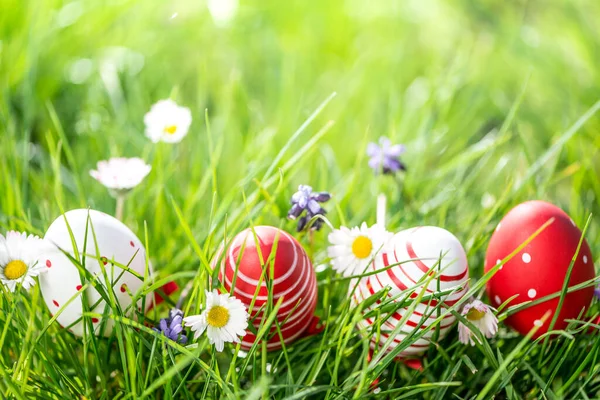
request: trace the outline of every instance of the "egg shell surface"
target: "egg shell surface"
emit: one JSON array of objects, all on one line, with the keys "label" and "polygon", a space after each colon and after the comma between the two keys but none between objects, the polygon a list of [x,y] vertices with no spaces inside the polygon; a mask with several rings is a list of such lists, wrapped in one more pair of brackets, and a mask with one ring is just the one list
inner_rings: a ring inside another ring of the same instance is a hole
[{"label": "egg shell surface", "polygon": [[[553,218],[553,222],[521,250],[512,259],[505,263],[487,283],[487,292],[493,306],[497,307],[513,296],[519,296],[509,302],[511,306],[561,292],[571,261],[576,252],[582,233],[575,223],[564,211],[550,203],[539,201],[528,201],[515,207],[501,220],[491,238],[486,255],[485,272],[489,271],[515,250],[547,222]],[[558,309],[559,297],[534,305],[511,315],[504,322],[525,336],[534,326],[539,325],[535,338],[548,331],[552,316],[542,326],[542,318],[549,309],[553,313]],[[593,286],[567,294],[553,329],[564,329],[568,324],[566,319],[576,319],[582,311],[589,308],[593,295]],[[569,287],[594,278],[595,274],[592,255],[588,243],[584,240],[573,267]]]},{"label": "egg shell surface", "polygon": [[[122,310],[131,309],[132,297],[143,285],[143,280],[114,263],[126,266],[143,278],[146,273],[146,252],[141,242],[129,228],[117,219],[99,211],[84,209],[70,210],[55,220],[46,231],[45,239],[57,247],[39,261],[48,267],[46,273],[40,275],[40,286],[44,300],[51,314],[55,315],[64,307],[57,317],[58,323],[80,337],[85,332],[82,320],[83,306],[81,302],[85,301],[91,312],[103,314],[107,305],[97,290],[89,284],[82,294],[83,283],[78,269],[69,258],[57,249],[62,249],[75,257],[69,227],[76,243],[77,250],[87,271],[96,278],[96,283],[106,288],[111,284],[117,300]],[[101,332],[109,337],[115,322],[108,318],[91,318],[94,334],[100,334],[102,323],[106,324]],[[151,298],[150,294],[146,298],[146,309],[151,306]],[[108,278],[108,285],[102,272],[104,267]],[[140,299],[135,307],[141,308],[143,302]],[[151,275],[151,267],[148,263],[148,280]]]},{"label": "egg shell surface", "polygon": [[[393,301],[400,301],[406,297],[401,294],[413,291],[409,298],[417,298],[423,289],[426,296],[448,290],[452,292],[440,297],[445,306],[453,306],[467,293],[468,265],[465,252],[460,242],[453,234],[442,228],[431,226],[425,226],[404,230],[394,235],[389,244],[375,259],[368,269],[373,275],[360,278],[356,290],[351,294],[354,304],[358,305],[372,295],[386,288],[390,289],[386,297]],[[389,316],[382,325],[379,341],[376,334],[370,337],[372,350],[384,345],[401,321],[405,323],[401,330],[393,337],[391,345],[387,349],[387,353],[391,351],[416,329],[425,329],[433,323],[438,316],[436,309],[438,302],[434,299],[421,301],[411,313],[410,306],[400,308]],[[426,351],[437,328],[435,327],[398,354],[400,358],[420,356]],[[455,317],[448,313],[439,323],[439,340],[445,337],[455,322]],[[367,331],[376,321],[370,318],[366,318],[358,323],[360,330]],[[382,304],[380,300],[364,311],[374,310]],[[426,275],[440,274],[427,282]]]},{"label": "egg shell surface", "polygon": [[[283,297],[282,303],[276,318],[279,324],[284,343],[288,345],[301,336],[311,324],[317,303],[317,290],[316,277],[312,264],[303,248],[297,240],[283,230],[269,226],[257,226],[252,229],[245,229],[233,239],[222,258],[220,270],[220,278],[226,288],[230,293],[233,286],[233,295],[244,303],[248,310],[254,297],[255,299],[249,322],[257,329],[265,316],[264,310],[267,305],[269,296],[268,281],[272,289],[273,306]],[[242,348],[249,349],[257,339],[249,329],[242,342]],[[280,335],[276,334],[268,341],[267,350],[281,349]],[[270,334],[277,332],[274,324],[270,330]]]}]

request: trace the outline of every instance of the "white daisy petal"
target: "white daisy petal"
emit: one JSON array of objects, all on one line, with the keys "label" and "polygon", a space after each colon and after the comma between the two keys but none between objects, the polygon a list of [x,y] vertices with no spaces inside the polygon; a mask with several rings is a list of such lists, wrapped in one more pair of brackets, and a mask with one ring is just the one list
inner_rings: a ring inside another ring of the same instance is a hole
[{"label": "white daisy petal", "polygon": [[348,228],[343,226],[329,234],[328,239],[331,244],[328,248],[328,254],[331,259],[334,270],[346,277],[364,272],[372,259],[385,248],[392,234],[386,231],[378,225],[370,227],[364,222],[358,227]]},{"label": "white daisy petal", "polygon": [[9,256],[8,251],[6,244],[6,241],[2,239],[0,239],[0,266],[7,264],[9,260]]},{"label": "white daisy petal", "polygon": [[192,117],[191,112],[188,108],[180,106],[171,99],[168,99],[159,101],[152,106],[150,110],[144,117],[144,121],[146,128],[146,135],[152,142],[156,143],[161,141],[167,143],[176,143],[181,141],[187,134],[192,121]]},{"label": "white daisy petal", "polygon": [[[205,329],[210,343],[215,345],[215,349],[220,352],[224,349],[224,342],[240,343],[238,336],[245,336],[249,316],[243,303],[238,299],[227,294],[219,294],[216,289],[211,292],[205,290],[206,306],[200,316],[191,316],[184,319],[185,325],[192,328],[196,333],[194,338],[197,338]],[[200,328],[202,331],[195,331]]]},{"label": "white daisy petal", "polygon": [[351,250],[349,250],[348,246],[338,245],[332,245],[334,246],[329,246],[327,250],[330,258],[343,257],[343,256],[352,255]]},{"label": "white daisy petal", "polygon": [[26,290],[35,285],[35,281],[34,277],[46,272],[46,268],[38,259],[52,248],[47,242],[34,235],[28,235],[25,233],[10,231],[5,236],[0,235],[0,280],[10,292],[14,292],[20,284]]},{"label": "white daisy petal", "polygon": [[204,332],[206,329],[207,325],[206,324],[202,324],[198,326],[197,325],[195,332],[193,328],[192,331],[194,331],[194,339],[198,339]]},{"label": "white daisy petal", "polygon": [[143,180],[151,171],[151,166],[147,165],[142,159],[136,157],[134,158],[112,158],[106,161],[101,161],[97,163],[97,170],[90,170],[90,175],[106,187],[113,190],[120,191],[128,191],[140,184]]},{"label": "white daisy petal", "polygon": [[[473,301],[465,305],[461,313],[464,316],[487,338],[492,338],[496,334],[498,329],[497,325],[498,321],[493,311],[494,309],[479,300],[473,300]],[[479,338],[473,334],[467,326],[459,322],[459,340],[464,344],[470,344],[474,346],[475,342],[479,342]]]},{"label": "white daisy petal", "polygon": [[6,287],[7,287],[8,291],[13,292],[17,289],[16,288],[17,282],[13,280],[11,281],[3,282]]},{"label": "white daisy petal", "polygon": [[342,245],[346,246],[351,244],[353,240],[354,239],[350,233],[350,231],[346,232],[345,232],[341,230],[335,230],[329,234],[328,237],[329,242],[335,245]]},{"label": "white daisy petal", "polygon": [[32,277],[26,276],[22,281],[21,283],[22,287],[25,290],[29,290],[33,285],[34,287],[35,282]]},{"label": "white daisy petal", "polygon": [[202,321],[202,317],[199,315],[193,315],[195,316],[191,316],[183,318],[183,320],[185,324],[185,326],[194,328],[193,327],[198,324]]}]

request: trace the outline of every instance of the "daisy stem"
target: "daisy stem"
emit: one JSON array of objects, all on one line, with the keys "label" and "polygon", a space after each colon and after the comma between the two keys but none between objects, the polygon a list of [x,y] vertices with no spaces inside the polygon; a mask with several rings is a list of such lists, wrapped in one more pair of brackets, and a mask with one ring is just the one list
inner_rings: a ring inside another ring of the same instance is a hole
[{"label": "daisy stem", "polygon": [[124,205],[125,201],[125,196],[119,194],[116,198],[116,218],[121,221],[123,220]]},{"label": "daisy stem", "polygon": [[377,199],[377,217],[376,224],[382,228],[385,228],[386,208],[386,196],[383,194],[379,194],[378,198]]}]

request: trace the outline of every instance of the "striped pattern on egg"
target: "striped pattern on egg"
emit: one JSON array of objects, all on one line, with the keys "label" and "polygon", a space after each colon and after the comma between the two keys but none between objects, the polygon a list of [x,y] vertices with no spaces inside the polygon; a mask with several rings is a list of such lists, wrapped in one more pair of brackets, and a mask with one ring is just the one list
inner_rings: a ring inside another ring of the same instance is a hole
[{"label": "striped pattern on egg", "polygon": [[[268,226],[256,226],[253,231],[247,228],[233,239],[221,261],[220,279],[229,293],[234,284],[233,295],[244,303],[248,309],[256,293],[256,299],[248,321],[256,328],[260,326],[268,300],[267,278],[272,286],[273,306],[281,297],[283,302],[277,313],[277,319],[280,325],[283,342],[287,345],[301,336],[311,324],[317,302],[317,291],[316,276],[308,256],[298,241],[282,230]],[[281,342],[274,323],[268,336],[275,335],[268,341],[267,350],[281,349]],[[249,330],[242,342],[242,348],[249,349],[257,339]],[[259,281],[263,268],[256,240],[265,264],[265,270],[262,281]],[[273,269],[273,276],[269,276],[271,265]],[[271,255],[275,248],[277,253]]]},{"label": "striped pattern on egg", "polygon": [[[146,252],[141,242],[129,228],[117,219],[98,211],[83,209],[69,211],[55,220],[48,229],[44,238],[58,247],[38,261],[47,267],[47,273],[40,275],[40,287],[45,303],[52,315],[56,315],[63,306],[64,308],[57,316],[58,323],[78,336],[83,336],[84,328],[82,321],[83,305],[84,300],[92,313],[104,314],[107,305],[97,290],[90,286],[82,293],[83,284],[78,269],[65,254],[57,249],[61,248],[74,256],[69,227],[75,240],[79,254],[83,255],[85,243],[85,268],[93,276],[97,276],[97,283],[107,288],[107,283],[102,273],[102,267],[106,270],[107,276],[122,310],[131,309],[132,297],[143,285],[142,280],[112,262],[123,265],[143,277],[146,269]],[[94,334],[99,334],[103,322],[101,318],[91,318]],[[109,337],[114,325],[114,320],[106,318],[103,334]],[[150,294],[146,298],[146,308],[150,307],[152,298]],[[135,307],[141,307],[143,301],[139,300]],[[96,244],[99,250],[96,254]]]},{"label": "striped pattern on egg", "polygon": [[[458,290],[442,297],[445,305],[452,306],[462,298],[468,290],[466,283],[468,279],[468,266],[465,251],[456,237],[449,232],[439,227],[426,226],[404,230],[394,235],[385,251],[378,255],[366,272],[382,271],[360,279],[352,298],[355,305],[362,303],[365,299],[387,287],[389,288],[388,298],[397,298],[403,292],[415,289],[410,298],[415,298],[425,289],[425,295],[453,289]],[[400,321],[406,318],[406,322],[402,329],[394,338],[386,352],[390,352],[415,329],[426,329],[439,316],[435,308],[438,302],[433,299],[422,301],[410,315],[408,306],[397,310],[382,324],[379,343],[375,333],[371,338],[370,348],[374,349],[384,345]],[[418,356],[426,351],[437,328],[435,326],[414,343],[398,354],[402,358]],[[448,333],[455,321],[455,317],[448,313],[439,324],[440,340]],[[364,318],[358,325],[362,332],[368,331],[375,322],[372,318]],[[430,280],[428,286],[423,288],[426,274],[438,274],[438,267],[442,270],[438,277]],[[378,307],[379,301],[364,311],[367,312]],[[391,265],[395,265],[385,270],[380,270]],[[350,290],[355,287],[351,283]]]}]

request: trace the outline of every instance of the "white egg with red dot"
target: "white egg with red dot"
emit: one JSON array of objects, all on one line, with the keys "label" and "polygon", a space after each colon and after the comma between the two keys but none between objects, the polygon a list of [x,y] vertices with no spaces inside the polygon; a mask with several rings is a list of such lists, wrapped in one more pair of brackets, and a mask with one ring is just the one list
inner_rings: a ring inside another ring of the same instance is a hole
[{"label": "white egg with red dot", "polygon": [[[152,273],[150,263],[146,263],[146,252],[140,241],[128,227],[113,217],[96,210],[78,209],[69,211],[55,220],[46,231],[45,239],[54,245],[54,249],[38,261],[47,267],[46,273],[40,275],[40,286],[44,300],[51,314],[57,316],[57,322],[75,335],[82,336],[84,332],[82,317],[84,310],[84,303],[89,312],[100,314],[113,314],[96,288],[101,286],[105,293],[110,284],[116,300],[123,311],[134,312],[132,304],[134,296],[137,303],[136,308],[141,307],[144,302],[141,296],[135,296],[143,285],[144,276],[148,280]],[[103,318],[90,318],[95,334],[110,335],[115,321],[107,317]],[[78,259],[86,271],[82,282],[81,276],[84,274],[70,257]],[[148,309],[151,304],[151,296],[147,294],[145,304]],[[86,283],[85,291],[81,291]]]}]

